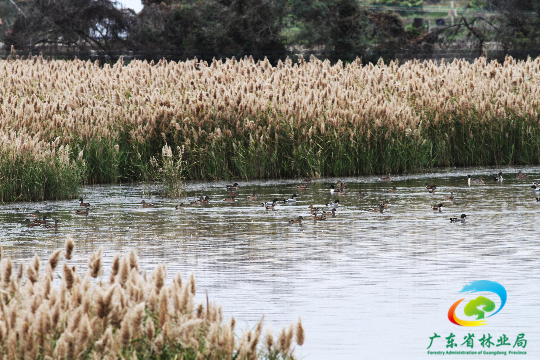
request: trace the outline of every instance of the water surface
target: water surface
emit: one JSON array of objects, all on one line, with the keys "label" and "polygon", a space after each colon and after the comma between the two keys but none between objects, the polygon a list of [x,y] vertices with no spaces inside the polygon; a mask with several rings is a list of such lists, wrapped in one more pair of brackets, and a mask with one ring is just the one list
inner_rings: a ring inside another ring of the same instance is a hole
[{"label": "water surface", "polygon": [[[21,203],[0,205],[0,235],[4,252],[17,262],[26,261],[36,254],[44,260],[55,249],[63,246],[67,234],[76,239],[76,255],[70,263],[85,268],[88,253],[103,247],[107,273],[114,253],[137,249],[143,269],[150,271],[159,263],[167,264],[169,278],[179,270],[185,278],[194,270],[197,279],[198,299],[202,301],[205,292],[223,307],[225,317],[236,316],[239,330],[254,326],[262,315],[275,331],[301,316],[306,332],[306,344],[296,350],[299,356],[308,359],[417,359],[428,357],[429,337],[438,334],[430,350],[447,351],[445,337],[454,334],[459,345],[468,333],[475,334],[474,350],[517,350],[511,346],[482,348],[478,340],[484,334],[491,334],[494,343],[504,333],[513,345],[517,334],[525,333],[527,357],[536,359],[540,355],[539,262],[539,195],[529,188],[540,177],[540,167],[521,169],[530,175],[521,182],[513,178],[518,169],[502,169],[506,177],[501,185],[489,176],[500,169],[464,169],[417,175],[392,177],[392,183],[381,182],[378,177],[345,178],[351,194],[347,196],[332,195],[327,187],[339,179],[315,180],[307,191],[297,192],[298,181],[241,181],[241,199],[233,204],[224,202],[226,182],[188,183],[188,199],[207,194],[212,199],[209,205],[198,206],[186,205],[182,211],[174,208],[180,201],[157,197],[155,187],[147,185],[112,185],[83,187],[84,200],[92,204],[88,217],[74,214],[79,208],[77,201],[51,201],[43,203]],[[475,328],[458,327],[447,320],[448,309],[456,300],[478,296],[458,294],[466,283],[482,279],[500,282],[508,292],[508,303],[486,326]],[[24,224],[25,215],[36,210],[61,221],[58,231],[40,228],[29,229]],[[337,198],[341,204],[334,218],[314,224],[307,209],[310,204],[323,205]],[[300,195],[296,204],[281,204],[273,211],[266,211],[260,201],[289,198],[294,192]],[[383,200],[390,200],[389,208],[382,214],[367,211]],[[485,185],[467,186],[467,174],[484,177]],[[449,217],[467,214],[466,224],[450,224]],[[288,220],[301,215],[308,219],[302,224],[289,225]],[[425,190],[425,182],[437,184],[437,191],[432,195]],[[244,199],[255,190],[260,194],[260,200],[252,202]],[[441,202],[446,205],[441,213],[432,211],[430,207]],[[155,204],[155,208],[141,208],[142,199]],[[455,196],[454,202],[445,200],[452,190]],[[368,192],[368,197],[357,197],[358,191]],[[472,350],[463,345],[452,350]],[[396,193],[385,192],[394,186],[398,189]],[[455,355],[459,359],[472,357]]]}]

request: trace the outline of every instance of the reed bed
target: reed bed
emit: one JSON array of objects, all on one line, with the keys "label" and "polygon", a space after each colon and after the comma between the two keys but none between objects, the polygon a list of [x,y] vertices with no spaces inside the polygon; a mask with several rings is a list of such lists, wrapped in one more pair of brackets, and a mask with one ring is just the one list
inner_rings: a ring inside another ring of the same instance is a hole
[{"label": "reed bed", "polygon": [[[35,159],[36,167],[46,167],[45,163],[65,164],[64,154],[78,165],[60,175],[58,182],[81,176],[81,181],[88,183],[146,180],[155,178],[150,159],[162,156],[164,147],[182,150],[183,162],[180,178],[203,179],[345,176],[422,171],[433,167],[526,164],[540,164],[540,130],[539,126],[540,58],[517,61],[509,57],[502,63],[479,58],[472,63],[456,60],[451,63],[421,62],[362,64],[360,60],[345,64],[339,60],[335,65],[313,58],[295,63],[288,59],[273,66],[267,61],[255,62],[249,58],[208,62],[198,61],[149,63],[142,61],[101,66],[96,62],[48,60],[34,56],[26,60],[0,61],[0,139],[2,148],[0,197],[4,201],[68,196],[45,187],[41,192],[21,185],[14,190],[6,183],[17,175],[3,169]],[[37,145],[23,148],[12,143],[24,143],[29,138]],[[41,157],[42,148],[49,149],[50,157]]]},{"label": "reed bed", "polygon": [[[91,255],[88,260],[88,270],[82,275],[69,264],[74,248],[74,242],[68,238],[65,250],[58,250],[53,253],[46,264],[41,264],[37,256],[28,264],[14,271],[11,259],[6,257],[1,260],[0,306],[0,357],[10,359],[226,359],[244,360],[261,359],[294,359],[294,344],[303,345],[305,334],[301,322],[282,329],[276,338],[269,327],[264,335],[262,319],[254,329],[245,331],[239,336],[235,336],[235,318],[224,323],[221,307],[208,300],[197,305],[193,302],[196,289],[194,274],[185,281],[178,273],[168,286],[165,282],[167,276],[165,266],[161,264],[149,275],[139,269],[139,260],[133,251],[125,256],[115,255],[109,277],[103,278],[101,249]],[[59,266],[62,256],[66,260]]]}]

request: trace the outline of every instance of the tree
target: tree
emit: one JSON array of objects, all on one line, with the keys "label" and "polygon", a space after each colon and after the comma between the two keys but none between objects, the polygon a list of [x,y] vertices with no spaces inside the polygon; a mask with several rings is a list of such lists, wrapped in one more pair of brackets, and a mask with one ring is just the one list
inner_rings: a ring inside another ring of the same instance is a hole
[{"label": "tree", "polygon": [[8,49],[13,45],[16,49],[21,50],[31,51],[54,47],[75,48],[81,50],[96,49],[108,51],[118,47],[125,42],[124,37],[131,28],[132,20],[134,13],[130,10],[117,9],[110,0],[24,0],[17,3],[20,10],[8,34],[5,38],[5,45]]}]

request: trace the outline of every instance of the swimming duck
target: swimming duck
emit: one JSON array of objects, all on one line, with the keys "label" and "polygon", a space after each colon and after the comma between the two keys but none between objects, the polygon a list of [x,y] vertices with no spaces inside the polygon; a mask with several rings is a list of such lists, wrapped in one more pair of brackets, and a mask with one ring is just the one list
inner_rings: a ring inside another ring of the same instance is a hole
[{"label": "swimming duck", "polygon": [[232,192],[230,191],[235,191],[239,189],[239,184],[237,183],[235,183],[231,185],[227,185],[226,187],[227,191]]},{"label": "swimming duck", "polygon": [[298,192],[299,191],[304,191],[309,189],[309,186],[306,184],[301,184],[297,185]]},{"label": "swimming duck", "polygon": [[235,202],[235,198],[234,196],[230,196],[230,197],[224,199],[223,201],[226,202]]},{"label": "swimming duck", "polygon": [[239,192],[237,191],[230,191],[229,193],[229,197],[235,197],[239,196]]},{"label": "swimming duck", "polygon": [[526,178],[527,176],[527,174],[522,172],[523,171],[518,171],[518,172],[515,177],[516,179],[521,180]]},{"label": "swimming duck", "polygon": [[274,198],[273,201],[269,202],[262,202],[263,206],[265,206],[275,204],[273,205],[278,204],[276,203],[280,200],[276,198]]},{"label": "swimming duck", "polygon": [[264,203],[264,206],[266,210],[275,210],[275,205],[276,207],[277,202],[274,202],[270,203]]},{"label": "swimming duck", "polygon": [[503,174],[501,170],[497,175],[494,175],[494,181],[501,182],[503,182]]},{"label": "swimming duck", "polygon": [[28,228],[29,227],[37,227],[42,225],[39,223],[33,222],[29,219],[27,218],[26,217],[25,222]]},{"label": "swimming duck", "polygon": [[283,202],[286,203],[296,203],[297,194],[293,194],[291,198],[287,199],[284,199]]},{"label": "swimming duck", "polygon": [[385,209],[384,205],[380,204],[379,203],[378,207],[371,209],[367,210],[371,212],[383,213]]},{"label": "swimming duck", "polygon": [[338,181],[336,184],[337,187],[341,189],[346,189],[348,188],[348,184],[341,181]]},{"label": "swimming duck", "polygon": [[47,222],[47,216],[44,215],[42,219],[38,219],[34,220],[34,223],[41,224],[46,224]]},{"label": "swimming duck", "polygon": [[293,224],[298,223],[298,224],[302,223],[303,217],[304,216],[300,216],[296,219],[293,219],[289,220],[289,224]]},{"label": "swimming duck", "polygon": [[389,189],[386,190],[387,193],[396,193],[397,191],[397,187],[394,186],[393,188]]},{"label": "swimming duck", "polygon": [[86,215],[86,217],[89,213],[89,208],[84,209],[86,210],[77,210],[75,211],[76,215]]},{"label": "swimming duck", "polygon": [[316,207],[313,207],[313,205],[310,205],[308,208],[312,214],[321,211],[321,209]]},{"label": "swimming duck", "polygon": [[335,185],[332,185],[328,188],[330,189],[330,193],[332,194],[336,194],[340,192],[340,189],[335,187]]},{"label": "swimming duck", "polygon": [[536,198],[536,201],[539,202],[540,202],[540,198]]},{"label": "swimming duck", "polygon": [[249,201],[253,201],[257,200],[258,196],[258,193],[255,191],[253,191],[252,195],[249,195],[245,198]]},{"label": "swimming duck", "polygon": [[461,223],[465,223],[466,214],[462,214],[460,218],[454,217],[456,218],[450,218],[450,222],[452,223],[456,223],[460,222]]},{"label": "swimming duck", "polygon": [[154,207],[154,204],[152,203],[146,203],[145,200],[142,200],[142,207],[145,208],[150,208]]},{"label": "swimming duck", "polygon": [[202,197],[201,195],[200,200],[202,204],[209,204],[209,202],[210,198],[207,196]]},{"label": "swimming duck", "polygon": [[322,214],[326,216],[330,216],[330,217],[334,218],[335,216],[336,209],[334,208],[330,211],[322,211]]},{"label": "swimming duck", "polygon": [[440,204],[432,206],[432,210],[435,211],[442,212],[442,207],[444,207],[444,205],[445,204],[441,203]]},{"label": "swimming duck", "polygon": [[437,187],[436,185],[430,185],[430,184],[426,182],[425,185],[424,183],[426,189],[427,189],[429,193],[434,193]]},{"label": "swimming duck", "polygon": [[84,204],[83,199],[82,197],[79,199],[80,203],[79,205],[85,207],[89,207],[90,205],[89,203],[85,203]]},{"label": "swimming duck", "polygon": [[331,208],[336,208],[336,209],[340,206],[339,201],[340,200],[334,200],[336,201],[325,204],[326,207]]},{"label": "swimming duck", "polygon": [[384,200],[383,202],[378,205],[379,206],[383,206],[384,208],[388,208],[388,204],[391,203],[387,200]]},{"label": "swimming duck", "polygon": [[540,191],[540,184],[537,182],[535,182],[531,187],[532,190],[535,191]]},{"label": "swimming duck", "polygon": [[389,173],[387,176],[381,178],[380,180],[383,182],[391,182],[391,178]]},{"label": "swimming duck", "polygon": [[448,196],[446,196],[446,200],[448,200],[453,201],[454,199],[454,195],[452,191],[451,194]]},{"label": "swimming duck", "polygon": [[180,210],[180,209],[184,209],[184,205],[185,204],[181,203],[180,204],[175,206],[175,209]]},{"label": "swimming duck", "polygon": [[33,213],[26,215],[26,217],[31,218],[38,218],[40,216],[40,212],[39,210],[35,210],[34,213]]},{"label": "swimming duck", "polygon": [[362,198],[368,195],[368,194],[361,191],[360,190],[358,194],[360,198]]},{"label": "swimming duck", "polygon": [[55,219],[54,225],[52,224],[45,225],[46,228],[51,228],[58,229],[58,224],[60,221],[59,219]]},{"label": "swimming duck", "polygon": [[471,178],[470,174],[469,176],[468,174],[468,184],[470,187],[471,183],[473,184],[484,184],[483,179],[483,177],[481,176],[477,179]]},{"label": "swimming duck", "polygon": [[318,221],[322,221],[326,220],[326,216],[324,215],[317,215],[316,213],[311,215],[314,217],[314,222]]}]

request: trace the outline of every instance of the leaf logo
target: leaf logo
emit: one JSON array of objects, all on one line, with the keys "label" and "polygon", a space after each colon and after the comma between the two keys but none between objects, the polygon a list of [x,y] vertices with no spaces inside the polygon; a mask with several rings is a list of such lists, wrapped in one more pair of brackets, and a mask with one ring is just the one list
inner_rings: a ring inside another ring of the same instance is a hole
[{"label": "leaf logo", "polygon": [[486,317],[485,312],[492,312],[496,306],[492,300],[484,296],[480,296],[475,299],[469,301],[464,308],[464,314],[467,316],[477,316],[476,320],[472,321],[459,319],[455,313],[457,306],[465,299],[461,299],[455,302],[450,308],[448,312],[448,318],[453,323],[460,326],[470,326],[468,327],[485,325],[488,323],[485,319],[493,316],[503,309],[507,299],[507,292],[503,286],[496,282],[485,280],[478,280],[470,283],[464,286],[460,293],[491,292],[499,296],[501,303],[500,308]]}]

